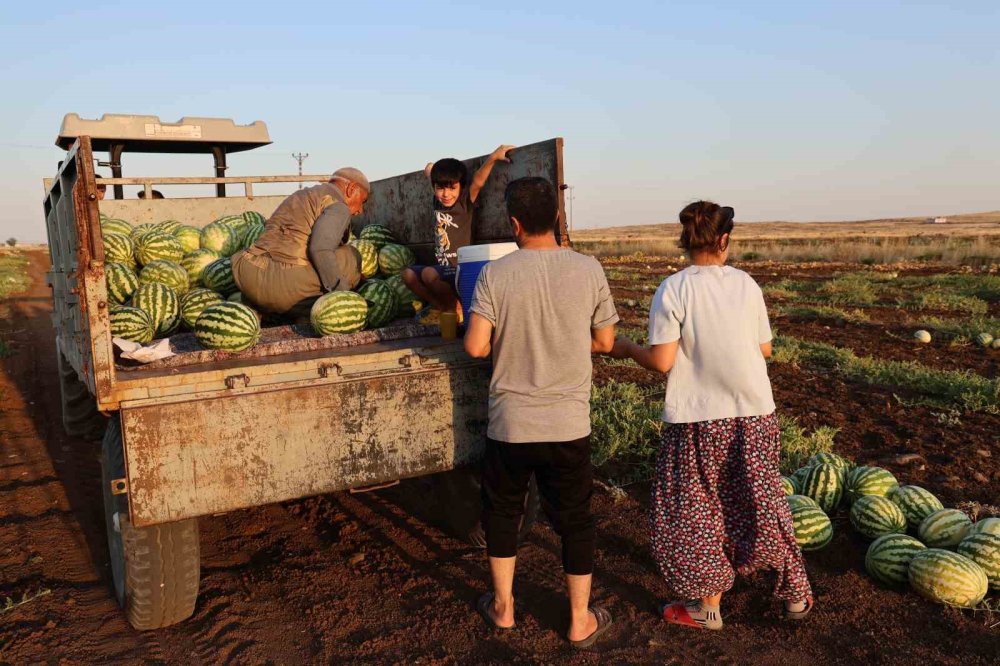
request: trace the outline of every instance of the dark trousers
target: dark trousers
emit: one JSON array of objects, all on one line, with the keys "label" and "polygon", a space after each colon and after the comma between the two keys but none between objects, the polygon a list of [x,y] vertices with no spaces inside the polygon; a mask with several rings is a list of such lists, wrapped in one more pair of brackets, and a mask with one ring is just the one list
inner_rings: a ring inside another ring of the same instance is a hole
[{"label": "dark trousers", "polygon": [[568,442],[524,443],[505,443],[488,438],[482,480],[483,522],[489,556],[500,558],[516,556],[518,534],[531,475],[534,473],[541,497],[543,509],[562,541],[562,557],[565,574],[584,575],[592,573],[595,536],[595,528],[590,506],[593,489],[593,470],[590,458],[590,436]]}]

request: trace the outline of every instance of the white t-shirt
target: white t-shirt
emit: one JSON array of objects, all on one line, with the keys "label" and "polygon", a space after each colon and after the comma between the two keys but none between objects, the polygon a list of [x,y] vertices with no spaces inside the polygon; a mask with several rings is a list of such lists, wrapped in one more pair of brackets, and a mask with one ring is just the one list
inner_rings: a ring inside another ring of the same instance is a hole
[{"label": "white t-shirt", "polygon": [[685,423],[770,414],[775,408],[765,361],[760,351],[760,345],[773,339],[761,289],[746,272],[727,266],[691,266],[663,280],[652,299],[649,321],[649,344],[656,345],[680,340],[675,363],[668,376],[663,417],[667,423]]}]

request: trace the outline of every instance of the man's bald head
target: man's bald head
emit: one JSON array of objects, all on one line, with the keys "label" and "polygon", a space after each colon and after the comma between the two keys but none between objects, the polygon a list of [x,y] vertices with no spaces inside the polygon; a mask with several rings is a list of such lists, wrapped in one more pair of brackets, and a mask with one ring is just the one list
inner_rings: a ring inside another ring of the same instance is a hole
[{"label": "man's bald head", "polygon": [[331,180],[343,179],[356,184],[363,189],[366,193],[370,193],[370,184],[368,179],[362,171],[353,167],[345,167],[339,169],[333,173]]},{"label": "man's bald head", "polygon": [[346,167],[336,170],[330,180],[343,192],[346,204],[349,208],[352,215],[357,215],[361,213],[370,193],[370,184],[366,176],[358,169],[351,167]]}]

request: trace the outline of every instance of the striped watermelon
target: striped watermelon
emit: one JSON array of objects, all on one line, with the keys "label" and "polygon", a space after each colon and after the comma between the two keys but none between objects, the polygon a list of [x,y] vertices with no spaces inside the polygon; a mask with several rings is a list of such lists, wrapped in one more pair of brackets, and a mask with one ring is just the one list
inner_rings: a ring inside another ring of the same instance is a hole
[{"label": "striped watermelon", "polygon": [[245,222],[251,225],[258,225],[262,226],[266,224],[266,217],[257,211],[246,211],[242,213],[242,217]]},{"label": "striped watermelon", "polygon": [[194,328],[196,338],[201,345],[209,349],[232,351],[241,351],[254,347],[260,336],[260,323],[254,311],[243,304],[227,302],[206,307],[197,319]]},{"label": "striped watermelon", "polygon": [[824,512],[829,513],[833,511],[840,502],[843,492],[840,470],[834,465],[827,463],[823,463],[810,468],[802,484],[803,494],[812,498]]},{"label": "striped watermelon", "polygon": [[217,260],[207,266],[204,270],[201,276],[201,280],[204,286],[227,297],[238,289],[233,277],[231,262],[230,258],[226,257]]},{"label": "striped watermelon", "polygon": [[394,275],[386,278],[385,283],[396,292],[399,309],[399,314],[403,316],[412,315],[423,306],[416,296],[406,285],[401,275]]},{"label": "striped watermelon", "polygon": [[839,455],[831,452],[819,452],[810,457],[805,467],[812,467],[821,464],[831,464],[843,471],[842,476],[846,481],[846,474],[852,467],[851,462]]},{"label": "striped watermelon", "polygon": [[786,496],[791,496],[796,494],[796,490],[794,485],[788,477],[781,476],[781,480],[782,490]]},{"label": "striped watermelon", "polygon": [[394,244],[386,244],[379,250],[378,259],[378,264],[383,274],[390,275],[400,274],[406,268],[414,264],[416,259],[414,253],[408,248],[402,245]]},{"label": "striped watermelon", "polygon": [[366,319],[366,327],[372,329],[381,327],[393,320],[398,309],[397,298],[395,292],[381,280],[369,280],[357,291],[367,302],[368,309]]},{"label": "striped watermelon", "polygon": [[245,232],[250,223],[248,219],[244,218],[243,214],[234,214],[230,215],[226,215],[216,219],[213,223],[222,224],[232,229],[236,237],[237,244],[241,243]]},{"label": "striped watermelon", "polygon": [[321,336],[358,331],[364,328],[366,322],[368,306],[365,298],[355,292],[340,291],[324,294],[314,303],[311,309],[310,317],[313,328]]},{"label": "striped watermelon", "polygon": [[793,523],[796,542],[803,551],[812,551],[820,549],[829,544],[832,539],[833,533],[832,523],[826,513],[816,506],[803,505],[792,510]]},{"label": "striped watermelon", "polygon": [[133,243],[130,237],[122,234],[112,233],[108,233],[103,236],[103,242],[105,261],[119,263],[131,268],[136,266]]},{"label": "striped watermelon", "polygon": [[962,607],[973,607],[980,603],[988,590],[988,580],[986,574],[979,565],[962,555],[938,548],[929,548],[915,554],[909,565],[908,576],[911,587],[923,596],[935,602]]},{"label": "striped watermelon", "polygon": [[811,468],[805,466],[798,469],[789,476],[798,493],[801,494],[803,490],[803,486],[805,479]]},{"label": "striped watermelon", "polygon": [[367,240],[373,243],[379,251],[384,245],[395,243],[395,238],[391,231],[386,226],[375,224],[369,224],[362,228],[359,235],[359,239]]},{"label": "striped watermelon", "polygon": [[230,302],[243,303],[244,301],[242,292],[237,291],[232,294],[228,296],[227,300]]},{"label": "striped watermelon", "polygon": [[242,248],[249,248],[255,244],[257,240],[263,232],[265,228],[263,224],[259,224],[251,223],[246,229],[241,241]]},{"label": "striped watermelon", "polygon": [[865,559],[865,567],[868,573],[878,581],[886,585],[901,585],[908,582],[908,571],[909,563],[916,554],[927,548],[918,539],[902,534],[887,534],[876,538],[869,547]]},{"label": "striped watermelon", "polygon": [[172,235],[174,235],[181,225],[177,220],[164,220],[154,224],[154,228],[158,231]]},{"label": "striped watermelon", "polygon": [[143,223],[133,227],[130,236],[130,237],[134,245],[144,235],[149,232],[155,230],[155,225],[152,223]]},{"label": "striped watermelon", "polygon": [[183,296],[180,302],[180,313],[182,322],[189,328],[193,329],[198,318],[204,309],[212,305],[224,302],[223,297],[217,293],[208,289],[200,288],[192,290]]},{"label": "striped watermelon", "polygon": [[1000,536],[1000,517],[980,518],[972,527],[969,534],[990,534]]},{"label": "striped watermelon", "polygon": [[971,534],[961,541],[957,549],[958,554],[965,556],[980,566],[987,576],[989,589],[1000,590],[1000,536],[984,533],[979,534]]},{"label": "striped watermelon", "polygon": [[201,231],[201,248],[210,250],[222,256],[228,257],[240,249],[239,233],[226,224],[217,220],[205,226]]},{"label": "striped watermelon", "polygon": [[815,501],[811,498],[804,495],[794,494],[786,497],[786,500],[793,511],[797,508],[804,506],[810,506],[819,508]]},{"label": "striped watermelon", "polygon": [[139,279],[129,266],[115,262],[105,263],[105,276],[108,295],[112,302],[118,304],[126,304],[139,286]]},{"label": "striped watermelon", "polygon": [[132,226],[127,221],[118,218],[102,217],[100,223],[103,236],[111,233],[120,234],[129,237],[132,232]]},{"label": "striped watermelon", "polygon": [[188,275],[188,281],[191,286],[202,284],[202,275],[204,271],[208,266],[221,258],[218,254],[210,250],[204,249],[199,249],[184,256],[179,264],[184,268]]},{"label": "striped watermelon", "polygon": [[142,266],[157,260],[166,260],[179,262],[184,255],[184,251],[179,241],[172,235],[153,230],[142,235],[135,243],[135,250],[136,258]]},{"label": "striped watermelon", "polygon": [[963,512],[956,509],[942,509],[929,515],[920,523],[917,533],[921,541],[933,548],[945,548],[957,546],[968,534],[972,527],[972,520]]},{"label": "striped watermelon", "polygon": [[186,255],[200,249],[201,230],[193,226],[188,225],[184,225],[177,228],[173,233],[180,243]]},{"label": "striped watermelon", "polygon": [[917,528],[924,518],[936,511],[943,509],[943,505],[933,494],[921,487],[913,485],[904,485],[892,490],[888,496],[903,512],[907,519],[908,525],[912,528]]},{"label": "striped watermelon", "polygon": [[378,270],[378,250],[373,242],[365,240],[356,240],[349,243],[356,248],[361,256],[361,272],[363,277],[367,279],[375,275]]},{"label": "striped watermelon", "polygon": [[160,283],[147,283],[139,286],[132,298],[131,306],[140,308],[150,315],[155,327],[155,337],[161,337],[171,334],[178,326],[180,322],[179,299],[175,291],[169,287]]},{"label": "striped watermelon", "polygon": [[849,472],[847,483],[848,500],[852,502],[864,496],[885,496],[900,485],[891,472],[880,467],[860,466]]},{"label": "striped watermelon", "polygon": [[113,308],[109,314],[111,336],[143,344],[150,342],[153,338],[155,331],[154,321],[146,311],[138,307],[118,306]]},{"label": "striped watermelon", "polygon": [[157,283],[164,284],[172,288],[178,296],[182,296],[189,290],[189,281],[187,271],[179,264],[172,261],[162,260],[156,260],[145,265],[139,273],[139,283]]},{"label": "striped watermelon", "polygon": [[906,530],[906,518],[901,509],[894,503],[885,497],[874,495],[865,495],[855,501],[850,510],[850,520],[853,527],[861,534],[872,539],[888,534],[904,534]]}]

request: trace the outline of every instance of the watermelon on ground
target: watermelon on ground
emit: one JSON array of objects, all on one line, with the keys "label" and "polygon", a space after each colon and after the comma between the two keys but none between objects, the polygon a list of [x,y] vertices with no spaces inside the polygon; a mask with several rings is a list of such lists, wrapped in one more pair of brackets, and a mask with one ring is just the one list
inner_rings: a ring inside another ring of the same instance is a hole
[{"label": "watermelon on ground", "polygon": [[212,305],[224,302],[223,296],[211,290],[202,288],[198,288],[190,291],[180,300],[180,311],[182,322],[189,328],[193,329],[198,318],[204,309]]},{"label": "watermelon on ground", "polygon": [[1000,536],[987,533],[976,533],[968,536],[960,542],[957,552],[973,561],[983,569],[988,579],[988,585],[991,590],[1000,591]]},{"label": "watermelon on ground", "polygon": [[900,485],[891,472],[883,468],[871,466],[860,466],[848,473],[847,492],[849,501],[853,502],[861,497],[871,495],[884,497]]},{"label": "watermelon on ground", "polygon": [[913,485],[904,485],[894,489],[888,494],[889,499],[900,507],[907,519],[908,526],[915,529],[928,515],[944,508],[941,502],[932,493],[921,487]]},{"label": "watermelon on ground", "polygon": [[193,226],[188,225],[184,225],[178,227],[173,233],[180,243],[185,253],[185,255],[200,249],[201,230]]},{"label": "watermelon on ground", "polygon": [[791,510],[796,541],[803,551],[811,551],[820,549],[829,544],[832,539],[833,533],[832,523],[826,513],[817,506],[802,505]]},{"label": "watermelon on ground", "polygon": [[231,351],[241,351],[254,347],[260,336],[260,322],[252,309],[240,303],[223,302],[206,307],[197,319],[194,328],[196,338],[201,345],[209,349]]},{"label": "watermelon on ground", "polygon": [[841,482],[841,473],[837,466],[827,463],[821,463],[810,468],[802,485],[803,494],[812,498],[824,512],[829,513],[835,509],[841,500],[843,489]]},{"label": "watermelon on ground", "polygon": [[929,515],[920,523],[917,534],[919,539],[930,547],[937,548],[947,548],[956,546],[968,535],[972,527],[972,520],[963,512],[956,509],[942,509]]},{"label": "watermelon on ground", "polygon": [[156,260],[145,265],[139,273],[139,283],[161,283],[170,287],[180,296],[184,295],[189,289],[189,283],[187,271],[178,263],[166,260]]},{"label": "watermelon on ground", "polygon": [[136,260],[143,266],[153,261],[164,260],[179,262],[184,255],[184,250],[177,238],[172,235],[159,231],[153,230],[142,235],[135,243]]},{"label": "watermelon on ground", "polygon": [[1000,537],[1000,517],[988,517],[986,518],[982,518],[975,522],[970,531],[970,534],[992,534]]},{"label": "watermelon on ground", "polygon": [[370,329],[379,328],[392,321],[398,309],[397,297],[394,291],[382,280],[368,280],[358,289],[358,293],[367,301],[368,309],[366,319],[366,327]]},{"label": "watermelon on ground", "polygon": [[115,304],[126,304],[140,284],[139,279],[129,266],[115,262],[107,262],[105,266],[105,273],[106,285],[109,298]]},{"label": "watermelon on ground", "polygon": [[986,574],[979,565],[962,555],[939,548],[928,548],[914,555],[909,565],[908,576],[911,587],[923,596],[935,602],[961,607],[974,607],[982,601],[988,589],[988,580]]},{"label": "watermelon on ground", "polygon": [[805,479],[811,468],[807,466],[803,466],[792,473],[789,477],[799,494],[802,494]]},{"label": "watermelon on ground", "polygon": [[907,524],[905,516],[900,508],[890,500],[884,497],[875,495],[865,495],[856,500],[850,509],[850,520],[853,527],[861,534],[872,539],[888,534],[905,534]]},{"label": "watermelon on ground", "polygon": [[160,337],[171,334],[176,329],[180,322],[179,299],[175,291],[169,287],[160,283],[148,283],[140,285],[133,296],[131,305],[140,308],[150,315],[155,328],[155,336]]},{"label": "watermelon on ground", "polygon": [[386,244],[379,250],[378,259],[379,267],[384,275],[394,275],[399,274],[406,268],[414,264],[416,260],[413,252],[408,248],[402,245],[396,244]]},{"label": "watermelon on ground", "polygon": [[841,479],[842,485],[846,480],[847,473],[852,467],[851,462],[839,455],[831,452],[820,452],[811,456],[806,464],[806,467],[812,467],[821,464],[830,464],[841,470]]},{"label": "watermelon on ground", "polygon": [[364,297],[357,293],[344,291],[326,293],[318,299],[312,306],[310,316],[312,326],[317,333],[322,336],[358,331],[364,328],[367,317],[368,305]]},{"label": "watermelon on ground", "polygon": [[207,266],[204,270],[201,276],[201,280],[204,286],[227,297],[238,289],[233,276],[231,262],[230,258],[226,257],[217,260]]},{"label": "watermelon on ground", "polygon": [[878,581],[886,585],[901,585],[908,582],[908,570],[910,562],[915,555],[926,548],[918,539],[902,534],[886,534],[875,539],[868,548],[865,560],[865,567],[867,572]]},{"label": "watermelon on ground", "polygon": [[153,338],[155,331],[155,325],[149,314],[141,308],[125,306],[117,306],[112,308],[109,314],[111,336],[143,344],[150,342]]},{"label": "watermelon on ground", "polygon": [[803,506],[812,506],[819,508],[815,501],[811,498],[807,496],[799,494],[794,494],[786,497],[786,500],[793,511],[797,508]]},{"label": "watermelon on ground", "polygon": [[782,490],[786,496],[791,496],[796,494],[796,490],[794,485],[788,477],[782,476],[781,479]]}]

